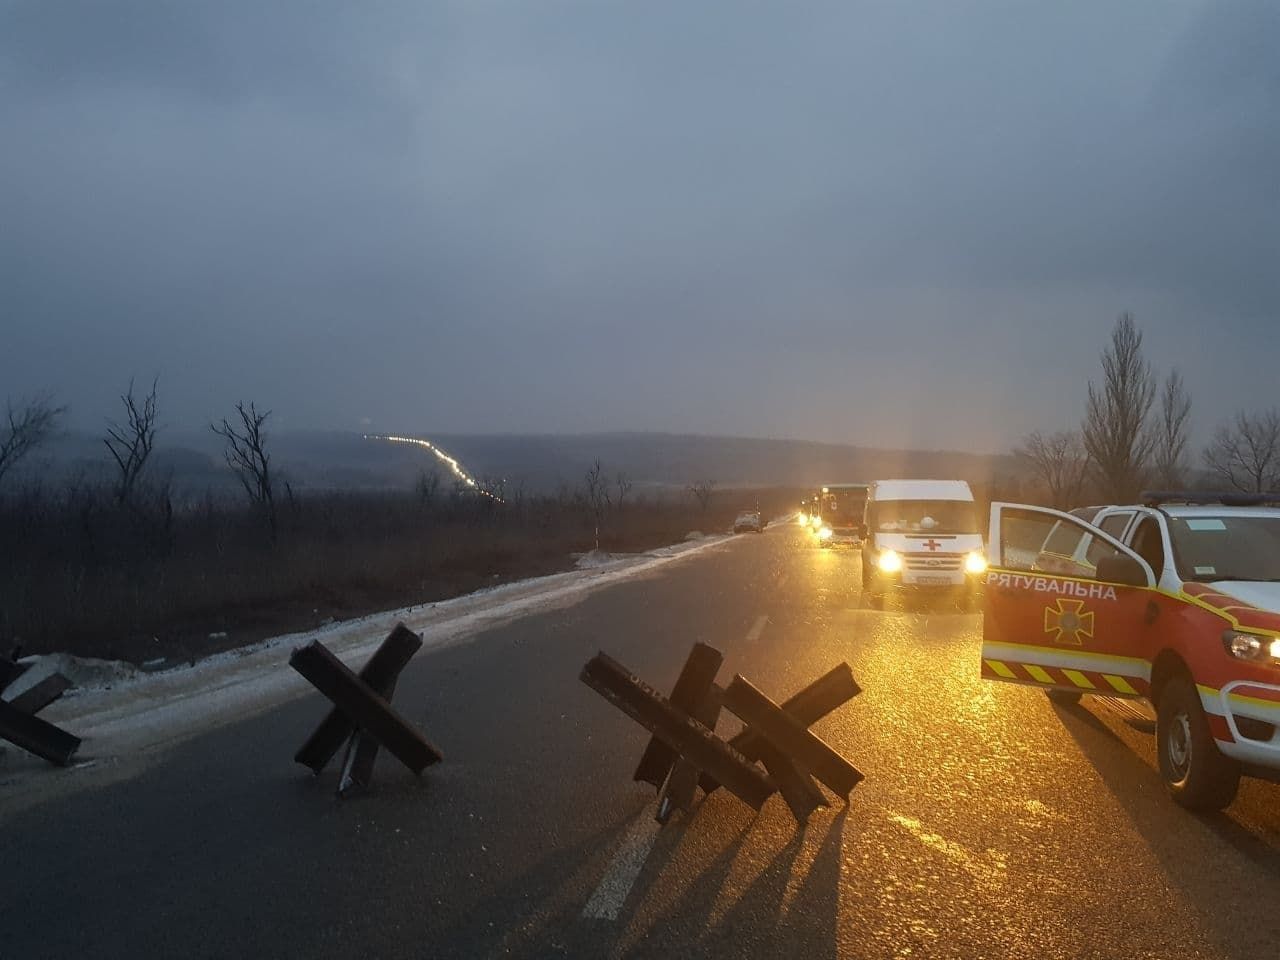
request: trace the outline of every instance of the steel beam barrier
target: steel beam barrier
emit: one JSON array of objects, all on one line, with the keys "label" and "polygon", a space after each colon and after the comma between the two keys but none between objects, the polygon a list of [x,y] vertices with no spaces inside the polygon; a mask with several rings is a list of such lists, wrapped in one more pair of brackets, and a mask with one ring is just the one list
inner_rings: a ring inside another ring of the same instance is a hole
[{"label": "steel beam barrier", "polygon": [[[721,652],[703,643],[695,643],[672,690],[669,702],[687,715],[696,718],[700,707],[710,691],[723,660]],[[660,789],[668,778],[677,757],[675,751],[656,737],[651,737],[634,775],[634,780],[647,782]]]},{"label": "steel beam barrier", "polygon": [[728,789],[758,811],[776,788],[765,774],[705,727],[677,708],[620,664],[601,652],[584,666],[579,679],[698,768],[709,771]]},{"label": "steel beam barrier", "polygon": [[810,773],[838,795],[847,800],[849,793],[863,778],[861,772],[744,678],[737,674],[724,692],[724,706],[744,721],[773,746],[777,748],[788,761],[804,773]]},{"label": "steel beam barrier", "polygon": [[[370,658],[357,676],[370,687],[378,692],[389,683],[393,683],[412,657],[422,646],[422,639],[402,624],[397,625]],[[308,767],[318,775],[355,730],[357,726],[340,707],[334,707],[295,755],[296,762]],[[381,696],[389,701],[389,693]]]},{"label": "steel beam barrier", "polygon": [[31,753],[57,765],[67,766],[81,743],[81,739],[32,714],[24,712],[8,702],[0,700],[0,737]]},{"label": "steel beam barrier", "polygon": [[367,684],[316,640],[291,653],[290,664],[345,714],[352,725],[366,731],[417,775],[426,767],[443,759],[443,753],[428,741]]},{"label": "steel beam barrier", "polygon": [[[842,663],[823,676],[792,696],[781,705],[781,709],[790,715],[807,728],[860,693],[861,689],[854,680],[849,663]],[[754,761],[762,759],[760,748],[762,742],[757,733],[748,727],[729,740],[729,744],[749,760]],[[719,785],[715,779],[704,771],[699,782],[705,793],[712,793]]]}]

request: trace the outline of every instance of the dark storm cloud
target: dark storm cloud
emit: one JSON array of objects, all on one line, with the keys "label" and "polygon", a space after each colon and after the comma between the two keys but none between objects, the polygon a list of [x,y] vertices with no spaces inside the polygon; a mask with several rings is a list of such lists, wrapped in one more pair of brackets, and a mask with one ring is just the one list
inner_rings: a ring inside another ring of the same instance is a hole
[{"label": "dark storm cloud", "polygon": [[197,422],[248,396],[275,408],[283,423],[457,431],[639,428],[804,436],[869,442],[1002,447],[1027,428],[1071,423],[1114,314],[1135,310],[1159,365],[1181,365],[1197,395],[1202,429],[1236,405],[1268,403],[1280,285],[1275,169],[1280,168],[1280,9],[1268,3],[1151,3],[1118,4],[465,4],[342,6],[323,4],[17,4],[0,8],[0,213],[0,295],[12,348],[0,355],[0,393],[55,389],[89,423],[131,374],[160,373],[173,420]]}]

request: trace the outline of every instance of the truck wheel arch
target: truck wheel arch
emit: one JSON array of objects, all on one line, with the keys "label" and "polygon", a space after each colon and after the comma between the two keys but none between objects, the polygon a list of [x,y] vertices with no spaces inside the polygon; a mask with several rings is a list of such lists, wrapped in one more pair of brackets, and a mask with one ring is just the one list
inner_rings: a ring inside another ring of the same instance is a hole
[{"label": "truck wheel arch", "polygon": [[1194,683],[1194,679],[1188,666],[1180,654],[1169,648],[1164,648],[1153,661],[1150,682],[1149,700],[1153,705],[1158,704],[1161,695],[1169,680],[1177,676],[1185,676]]}]

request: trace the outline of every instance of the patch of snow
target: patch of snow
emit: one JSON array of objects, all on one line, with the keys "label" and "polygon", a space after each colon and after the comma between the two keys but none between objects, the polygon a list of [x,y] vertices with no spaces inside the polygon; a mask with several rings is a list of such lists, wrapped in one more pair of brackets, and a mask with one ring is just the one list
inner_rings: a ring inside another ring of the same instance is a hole
[{"label": "patch of snow", "polygon": [[684,540],[687,541],[695,541],[703,539],[705,535],[700,531],[691,531],[685,535]]},{"label": "patch of snow", "polygon": [[616,554],[600,550],[594,549],[583,553],[571,554],[577,569],[594,569],[615,564],[636,556],[632,554]]},{"label": "patch of snow", "polygon": [[137,667],[127,662],[78,657],[67,653],[56,653],[22,658],[19,662],[28,665],[28,669],[9,685],[5,692],[5,699],[12,699],[54,674],[60,673],[73,683],[73,688],[66,695],[70,696],[81,690],[108,689],[136,678],[139,672]]}]

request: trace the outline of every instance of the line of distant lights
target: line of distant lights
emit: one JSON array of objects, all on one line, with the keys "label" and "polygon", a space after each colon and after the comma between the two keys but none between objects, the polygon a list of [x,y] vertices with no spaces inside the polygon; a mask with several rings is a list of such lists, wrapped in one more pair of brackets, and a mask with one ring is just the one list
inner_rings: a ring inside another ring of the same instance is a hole
[{"label": "line of distant lights", "polygon": [[429,441],[418,438],[405,437],[390,435],[379,435],[363,434],[364,439],[379,440],[416,445],[430,451],[438,460],[446,465],[455,478],[471,489],[500,503],[504,502],[501,498],[479,486],[476,480],[464,470],[457,459]]}]

